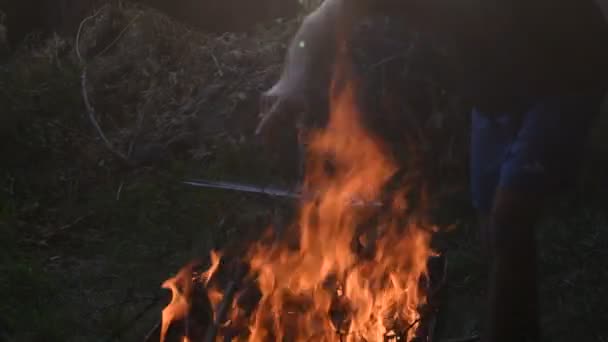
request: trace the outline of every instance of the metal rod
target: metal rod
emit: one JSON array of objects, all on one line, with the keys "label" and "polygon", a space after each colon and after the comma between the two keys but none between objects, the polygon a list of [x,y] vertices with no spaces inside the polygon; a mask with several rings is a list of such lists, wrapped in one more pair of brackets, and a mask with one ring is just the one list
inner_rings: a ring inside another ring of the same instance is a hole
[{"label": "metal rod", "polygon": [[[304,193],[268,186],[261,186],[241,183],[220,181],[215,181],[200,179],[193,180],[186,180],[181,183],[197,187],[219,189],[229,190],[242,192],[262,194],[274,197],[279,197],[293,199],[306,199],[311,198],[315,195],[312,192]],[[382,202],[377,200],[367,201],[353,196],[350,200],[349,204],[353,207],[382,207]]]},{"label": "metal rod", "polygon": [[193,180],[189,180],[183,181],[183,184],[199,187],[207,188],[211,188],[253,193],[263,194],[275,197],[282,197],[294,199],[298,199],[302,197],[302,194],[294,191],[273,187],[268,187],[232,182],[214,181],[199,179],[195,179]]}]

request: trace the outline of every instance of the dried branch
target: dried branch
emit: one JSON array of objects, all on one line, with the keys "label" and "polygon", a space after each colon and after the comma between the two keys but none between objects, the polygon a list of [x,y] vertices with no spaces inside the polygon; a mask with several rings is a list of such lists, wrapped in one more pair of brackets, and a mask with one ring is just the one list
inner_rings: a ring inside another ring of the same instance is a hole
[{"label": "dried branch", "polygon": [[[87,72],[88,70],[87,63],[82,56],[80,49],[80,43],[82,32],[87,22],[97,16],[101,10],[100,9],[80,22],[75,41],[75,51],[81,65],[82,65],[81,82],[81,92],[87,113],[87,117],[97,132],[97,133],[109,151],[121,161],[130,166],[133,164],[126,155],[115,148],[106,136],[98,122],[94,108],[90,101],[87,89]],[[126,31],[139,16],[139,15],[133,18],[111,43],[102,50],[96,57],[104,53],[122,37]]]},{"label": "dried branch", "polygon": [[211,52],[210,51],[210,56],[211,56],[214,63],[218,71],[218,75],[221,77],[225,76],[224,75],[224,74],[218,60],[215,55]]},{"label": "dried branch", "polygon": [[73,221],[62,226],[52,231],[45,235],[45,239],[50,239],[54,238],[58,235],[67,230],[72,228],[72,227],[76,226],[86,219],[90,217],[95,213],[91,212],[87,214],[77,218]]},{"label": "dried branch", "polygon": [[160,332],[162,323],[163,322],[159,320],[153,327],[146,335],[144,339],[144,342],[151,342],[155,340],[155,336],[157,338],[159,335],[160,337]]},{"label": "dried branch", "polygon": [[108,139],[101,128],[96,118],[95,110],[90,101],[87,90],[87,68],[88,67],[84,66],[82,71],[81,78],[81,92],[82,96],[87,112],[89,120],[94,127],[100,137],[109,151],[114,155],[121,161],[128,165],[132,165],[132,162],[122,153],[113,147],[112,143]]},{"label": "dried branch", "polygon": [[116,201],[119,201],[121,196],[122,190],[124,186],[124,179],[119,185],[119,186],[116,192]]},{"label": "dried branch", "polygon": [[80,23],[77,32],[75,40],[75,51],[80,63],[84,66],[85,62],[81,54],[80,49],[80,39],[82,31],[86,23],[87,22],[97,16],[101,10],[101,9],[89,16],[83,19]]},{"label": "dried branch", "polygon": [[134,23],[141,15],[141,13],[138,13],[137,15],[132,18],[112,41],[94,57],[98,57],[102,55],[106,52],[118,42],[126,32]]},{"label": "dried branch", "polygon": [[139,110],[138,113],[135,131],[132,138],[128,148],[127,157],[131,158],[132,153],[136,142],[139,136],[143,126],[143,123],[145,115],[145,111],[143,110]]},{"label": "dried branch", "polygon": [[229,282],[223,294],[224,294],[222,300],[218,306],[215,316],[214,322],[208,328],[205,337],[204,342],[215,342],[217,333],[220,327],[225,320],[232,303],[232,301],[240,284],[241,279],[244,273],[245,269],[244,265],[240,265],[235,273],[234,279]]},{"label": "dried branch", "polygon": [[[132,328],[134,324],[147,314],[150,310],[156,307],[162,297],[160,296],[155,296],[148,305],[147,305],[131,319],[113,332],[107,341],[109,342],[117,340],[127,331]],[[160,327],[160,321],[145,337],[144,341],[151,341],[155,333]]]}]

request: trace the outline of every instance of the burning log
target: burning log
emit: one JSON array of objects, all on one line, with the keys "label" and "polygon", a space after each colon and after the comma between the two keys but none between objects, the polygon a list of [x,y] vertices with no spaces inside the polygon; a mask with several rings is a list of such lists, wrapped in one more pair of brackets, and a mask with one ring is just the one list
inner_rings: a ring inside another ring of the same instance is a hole
[{"label": "burning log", "polygon": [[241,280],[247,271],[244,265],[240,264],[236,270],[234,278],[228,284],[223,293],[223,297],[215,311],[214,319],[206,331],[204,342],[215,342],[217,334],[221,326],[226,320],[228,312],[231,307],[235,295],[239,287]]}]

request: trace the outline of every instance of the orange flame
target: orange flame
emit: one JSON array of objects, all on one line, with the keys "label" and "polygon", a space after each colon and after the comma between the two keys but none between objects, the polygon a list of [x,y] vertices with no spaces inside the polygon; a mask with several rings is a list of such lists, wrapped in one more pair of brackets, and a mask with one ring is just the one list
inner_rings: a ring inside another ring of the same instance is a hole
[{"label": "orange flame", "polygon": [[221,253],[217,251],[213,250],[210,253],[211,266],[206,271],[201,274],[201,279],[205,285],[208,285],[209,281],[210,281],[212,276],[216,273],[219,267],[221,259]]},{"label": "orange flame", "polygon": [[[383,341],[388,334],[396,332],[395,321],[415,326],[419,317],[418,306],[424,302],[424,294],[419,291],[419,279],[425,275],[427,258],[431,255],[429,230],[420,228],[415,222],[404,223],[405,190],[399,192],[390,199],[390,209],[372,224],[368,221],[378,211],[367,209],[354,210],[352,203],[356,200],[371,203],[378,201],[386,184],[397,171],[397,165],[389,157],[381,141],[367,132],[361,125],[355,99],[355,82],[349,81],[338,93],[336,81],[333,87],[330,121],[326,129],[313,134],[309,149],[310,155],[305,186],[322,188],[323,192],[318,198],[302,203],[298,222],[301,230],[300,249],[294,252],[283,246],[255,246],[249,254],[253,272],[259,274],[259,283],[263,296],[252,326],[249,341],[258,342],[271,340],[310,341],[340,341],[345,337],[347,341]],[[375,246],[375,257],[365,261],[352,250],[354,239]],[[362,225],[382,237],[376,241],[356,238]],[[338,326],[332,320],[331,310],[345,310],[346,325]],[[336,279],[334,289],[328,291],[326,284],[329,278]],[[327,170],[326,158],[332,158],[333,168],[329,176]],[[406,332],[408,341],[413,337],[414,328]]]},{"label": "orange flame", "polygon": [[[162,314],[161,336],[160,341],[164,342],[171,323],[185,318],[190,310],[193,287],[192,271],[193,265],[189,264],[181,269],[176,276],[167,280],[162,284],[162,288],[170,289],[172,293],[172,301],[163,309]],[[183,337],[183,341],[187,341],[187,337]]]},{"label": "orange flame", "polygon": [[[171,302],[162,310],[162,319],[160,341],[164,342],[171,324],[176,321],[185,319],[189,313],[192,305],[193,285],[197,279],[193,279],[193,269],[196,262],[192,262],[181,269],[176,276],[167,280],[162,284],[162,288],[171,290],[172,294]],[[200,275],[200,281],[207,285],[219,267],[221,259],[221,253],[212,250],[210,254],[211,265],[207,270]],[[209,288],[207,293],[210,303],[215,307],[222,299],[222,292],[213,288]],[[182,336],[182,342],[188,342],[191,340],[186,336]]]},{"label": "orange flame", "polygon": [[201,279],[207,288],[207,295],[211,304],[215,308],[220,303],[223,298],[222,292],[218,289],[214,287],[209,287],[209,282],[214,274],[216,273],[219,268],[221,259],[221,253],[216,251],[211,250],[210,255],[211,265],[208,270],[201,274]]},{"label": "orange flame", "polygon": [[[386,194],[385,188],[398,169],[396,162],[392,159],[382,141],[364,129],[356,103],[356,82],[347,71],[348,64],[344,63],[337,68],[337,75],[347,82],[340,86],[337,77],[332,87],[330,119],[327,127],[312,134],[305,183],[305,188],[323,190],[313,199],[302,200],[297,222],[299,231],[299,248],[294,250],[282,244],[266,245],[260,243],[253,246],[247,254],[252,276],[256,277],[262,295],[257,307],[249,319],[249,334],[245,339],[250,342],[287,341],[318,341],[327,342],[350,341],[384,341],[389,336],[403,336],[407,342],[412,339],[420,316],[418,309],[425,301],[425,294],[420,287],[420,279],[426,275],[427,260],[433,253],[430,247],[431,230],[416,217],[407,217],[407,188]],[[382,206],[355,206],[356,203],[379,203],[381,199]],[[177,302],[174,295],[174,301],[166,308],[187,306]],[[354,246],[373,251],[362,256]],[[208,273],[216,272],[219,262],[214,262]],[[176,317],[175,309],[166,313]],[[220,296],[212,301],[221,300],[221,293],[211,294]]]}]

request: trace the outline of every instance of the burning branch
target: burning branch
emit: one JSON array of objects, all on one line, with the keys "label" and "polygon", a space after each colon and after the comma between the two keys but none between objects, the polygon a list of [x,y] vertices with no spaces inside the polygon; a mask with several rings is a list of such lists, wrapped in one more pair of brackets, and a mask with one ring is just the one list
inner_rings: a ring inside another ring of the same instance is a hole
[{"label": "burning branch", "polygon": [[228,284],[223,292],[223,297],[215,312],[213,323],[209,326],[205,335],[204,342],[215,342],[218,331],[221,326],[226,320],[228,312],[231,307],[234,297],[239,287],[241,280],[245,273],[245,269],[244,265],[240,264],[233,279]]}]

